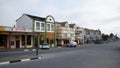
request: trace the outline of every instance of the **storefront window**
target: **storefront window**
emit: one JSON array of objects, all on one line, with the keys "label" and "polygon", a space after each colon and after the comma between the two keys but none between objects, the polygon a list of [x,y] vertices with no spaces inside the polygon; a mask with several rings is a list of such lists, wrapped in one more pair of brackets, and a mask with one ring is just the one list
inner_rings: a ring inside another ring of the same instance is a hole
[{"label": "storefront window", "polygon": [[14,41],[11,41],[11,46],[15,45],[14,44]]},{"label": "storefront window", "polygon": [[27,35],[27,45],[31,45],[31,35]]},{"label": "storefront window", "polygon": [[22,46],[26,45],[25,44],[25,35],[22,35]]},{"label": "storefront window", "polygon": [[7,35],[4,35],[0,34],[0,47],[4,47],[2,46],[7,47]]}]

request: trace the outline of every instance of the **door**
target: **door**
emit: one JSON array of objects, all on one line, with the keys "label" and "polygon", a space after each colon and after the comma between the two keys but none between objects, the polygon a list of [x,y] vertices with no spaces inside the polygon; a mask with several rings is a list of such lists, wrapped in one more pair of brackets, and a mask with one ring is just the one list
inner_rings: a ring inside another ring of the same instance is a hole
[{"label": "door", "polygon": [[16,48],[20,48],[20,40],[16,40]]}]

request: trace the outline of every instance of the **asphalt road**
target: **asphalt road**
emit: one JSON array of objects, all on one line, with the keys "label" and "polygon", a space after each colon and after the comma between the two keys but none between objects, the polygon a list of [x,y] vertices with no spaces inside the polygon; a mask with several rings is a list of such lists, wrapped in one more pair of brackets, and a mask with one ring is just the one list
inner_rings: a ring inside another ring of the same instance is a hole
[{"label": "asphalt road", "polygon": [[86,45],[75,48],[54,48],[50,50],[45,50],[39,51],[40,53],[38,54],[43,56],[42,59],[29,61],[14,63],[2,65],[0,65],[0,68],[120,68],[120,41],[116,41],[118,42],[113,42],[106,44],[100,44]]}]

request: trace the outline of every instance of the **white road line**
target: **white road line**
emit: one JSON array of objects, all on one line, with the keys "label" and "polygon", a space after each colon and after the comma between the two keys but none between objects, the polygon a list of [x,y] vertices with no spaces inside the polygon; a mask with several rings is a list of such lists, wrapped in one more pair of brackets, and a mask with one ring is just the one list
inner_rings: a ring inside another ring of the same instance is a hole
[{"label": "white road line", "polygon": [[29,61],[31,59],[23,59],[20,61]]},{"label": "white road line", "polygon": [[36,49],[32,49],[32,51],[36,51]]},{"label": "white road line", "polygon": [[25,49],[24,51],[29,51],[29,49]]},{"label": "white road line", "polygon": [[43,57],[38,57],[40,59]]},{"label": "white road line", "polygon": [[0,62],[0,65],[7,64],[9,64],[9,61],[5,62]]}]

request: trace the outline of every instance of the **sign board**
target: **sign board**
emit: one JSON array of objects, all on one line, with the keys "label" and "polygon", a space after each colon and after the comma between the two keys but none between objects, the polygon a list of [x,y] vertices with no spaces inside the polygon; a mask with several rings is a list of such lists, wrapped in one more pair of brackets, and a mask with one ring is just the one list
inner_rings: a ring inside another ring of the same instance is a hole
[{"label": "sign board", "polygon": [[11,31],[13,29],[10,27],[5,27],[5,31]]},{"label": "sign board", "polygon": [[5,31],[5,26],[0,26],[0,31]]},{"label": "sign board", "polygon": [[32,30],[24,28],[12,28],[12,31],[16,31],[23,32],[32,32]]}]

